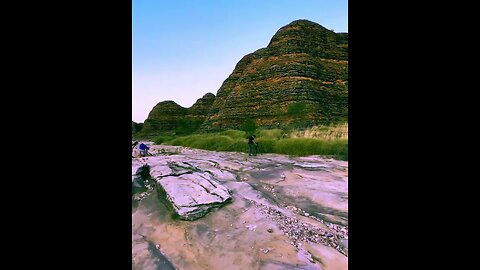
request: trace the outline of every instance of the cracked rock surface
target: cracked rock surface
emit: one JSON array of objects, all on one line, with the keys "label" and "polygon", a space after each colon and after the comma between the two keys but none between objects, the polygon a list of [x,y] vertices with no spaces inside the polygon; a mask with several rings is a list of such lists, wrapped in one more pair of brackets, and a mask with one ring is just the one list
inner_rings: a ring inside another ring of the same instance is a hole
[{"label": "cracked rock surface", "polygon": [[132,187],[138,187],[139,191],[132,194],[132,269],[348,269],[348,162],[323,158],[319,156],[299,157],[289,157],[284,155],[268,154],[250,157],[244,153],[218,152],[164,145],[151,145],[152,156],[132,159]]},{"label": "cracked rock surface", "polygon": [[[216,173],[215,170],[210,171],[208,166],[212,163],[201,163],[192,161],[188,162],[183,159],[178,159],[179,156],[171,156],[167,157],[160,155],[137,160],[132,165],[132,171],[137,168],[137,175],[141,173],[139,171],[141,167],[149,171],[150,178],[156,183],[158,188],[175,212],[181,219],[190,220],[195,220],[205,215],[213,208],[220,207],[232,198],[229,190],[218,182],[218,177],[225,180],[225,173]],[[137,165],[141,162],[142,166]],[[229,177],[233,177],[232,173]],[[137,178],[142,178],[138,175]]]}]

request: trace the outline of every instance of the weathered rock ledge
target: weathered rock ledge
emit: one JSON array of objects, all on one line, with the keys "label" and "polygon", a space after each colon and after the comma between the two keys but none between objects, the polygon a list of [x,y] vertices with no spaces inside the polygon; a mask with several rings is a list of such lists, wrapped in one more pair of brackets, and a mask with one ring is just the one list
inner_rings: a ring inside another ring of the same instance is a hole
[{"label": "weathered rock ledge", "polygon": [[[194,220],[204,216],[214,208],[218,208],[232,200],[231,191],[219,183],[216,175],[224,175],[220,173],[211,172],[207,170],[203,170],[196,166],[185,162],[166,162],[160,157],[151,157],[143,160],[143,166],[137,165],[135,176],[131,179],[139,179],[138,174],[142,173],[142,169],[148,168],[150,177],[155,181],[158,192],[165,200],[169,208],[173,210],[177,214],[180,219],[189,220]],[[135,170],[132,166],[132,171]]]}]

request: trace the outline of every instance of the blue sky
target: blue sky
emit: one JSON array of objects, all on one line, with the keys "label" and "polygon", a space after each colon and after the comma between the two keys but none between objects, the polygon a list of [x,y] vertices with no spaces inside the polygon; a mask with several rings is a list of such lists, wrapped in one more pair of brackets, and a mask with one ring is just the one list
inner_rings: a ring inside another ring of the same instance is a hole
[{"label": "blue sky", "polygon": [[348,1],[339,0],[188,0],[132,0],[132,121],[143,122],[152,108],[160,101],[171,100],[184,107],[190,107],[198,99],[208,92],[216,94],[222,83],[232,72],[236,64],[243,56],[256,50],[267,46],[271,38],[279,28],[297,19],[308,19],[336,32],[348,32]]}]

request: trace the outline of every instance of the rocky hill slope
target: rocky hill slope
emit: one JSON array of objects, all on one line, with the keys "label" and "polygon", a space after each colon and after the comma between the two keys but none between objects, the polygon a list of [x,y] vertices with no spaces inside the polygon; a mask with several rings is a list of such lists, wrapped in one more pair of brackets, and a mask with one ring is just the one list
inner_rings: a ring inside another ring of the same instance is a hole
[{"label": "rocky hill slope", "polygon": [[259,126],[293,125],[302,127],[314,124],[346,121],[348,114],[348,38],[347,34],[337,34],[315,23],[304,20],[299,20],[282,27],[273,37],[268,46],[242,58],[233,71],[218,91],[217,96],[212,109],[213,113],[202,126],[203,129],[210,129],[239,127],[248,118],[254,119]]},{"label": "rocky hill slope", "polygon": [[238,129],[248,120],[254,120],[259,127],[283,127],[288,126],[301,128],[314,125],[344,122],[348,120],[348,33],[335,33],[316,23],[306,20],[297,20],[279,29],[266,48],[260,49],[243,57],[237,64],[231,75],[225,80],[215,96],[209,92],[190,108],[184,108],[171,101],[161,102],[154,107],[144,124],[144,131],[151,132],[172,131],[186,124],[194,130],[199,129],[203,131],[223,130],[233,128]]}]

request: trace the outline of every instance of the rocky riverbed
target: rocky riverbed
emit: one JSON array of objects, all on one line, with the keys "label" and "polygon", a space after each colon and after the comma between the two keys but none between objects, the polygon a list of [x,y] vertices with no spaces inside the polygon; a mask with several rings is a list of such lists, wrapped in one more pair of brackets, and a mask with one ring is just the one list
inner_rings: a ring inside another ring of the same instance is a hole
[{"label": "rocky riverbed", "polygon": [[151,145],[153,156],[132,158],[132,269],[337,269],[348,269],[348,162],[322,158],[318,156],[296,157],[273,154],[267,154],[251,157],[244,153],[218,152],[163,145]]}]

